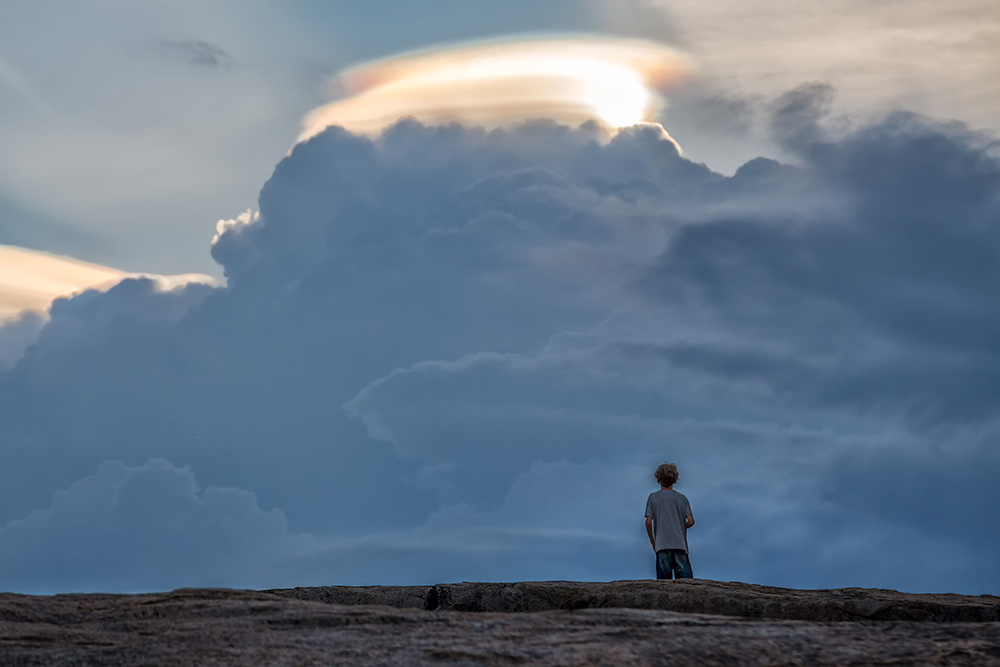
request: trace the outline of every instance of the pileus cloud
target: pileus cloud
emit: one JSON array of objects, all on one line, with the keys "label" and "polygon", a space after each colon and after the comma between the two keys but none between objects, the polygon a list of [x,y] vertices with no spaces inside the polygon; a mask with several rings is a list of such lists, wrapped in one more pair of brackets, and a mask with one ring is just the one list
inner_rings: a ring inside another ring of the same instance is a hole
[{"label": "pileus cloud", "polygon": [[425,123],[440,124],[455,121],[495,128],[531,118],[550,118],[572,126],[593,120],[612,130],[656,120],[661,103],[660,94],[690,72],[693,64],[683,53],[663,45],[634,39],[584,36],[494,40],[407,54],[357,66],[338,75],[338,89],[347,96],[316,109],[305,118],[300,142],[335,124],[357,133],[375,134],[407,115]]}]

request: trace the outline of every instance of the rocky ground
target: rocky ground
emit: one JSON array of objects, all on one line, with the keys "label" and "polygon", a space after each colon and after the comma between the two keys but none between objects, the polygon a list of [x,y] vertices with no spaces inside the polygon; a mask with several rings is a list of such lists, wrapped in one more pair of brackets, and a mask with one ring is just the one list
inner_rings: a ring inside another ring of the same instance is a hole
[{"label": "rocky ground", "polygon": [[1000,598],[992,596],[910,595],[892,591],[856,589],[805,591],[698,580],[667,582],[645,581],[602,583],[548,582],[508,584],[453,584],[428,587],[327,587],[288,589],[267,592],[197,589],[145,595],[66,595],[43,597],[0,594],[0,665],[615,665],[1000,665]]}]

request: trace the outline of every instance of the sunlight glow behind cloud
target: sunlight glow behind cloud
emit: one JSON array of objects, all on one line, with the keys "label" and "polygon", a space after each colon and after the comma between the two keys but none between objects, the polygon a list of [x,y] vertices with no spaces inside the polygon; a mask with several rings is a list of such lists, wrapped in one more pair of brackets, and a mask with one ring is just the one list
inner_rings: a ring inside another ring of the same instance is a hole
[{"label": "sunlight glow behind cloud", "polygon": [[304,118],[300,143],[336,124],[363,134],[375,134],[402,117],[411,116],[428,125],[457,121],[493,128],[529,118],[550,118],[573,126],[593,119],[611,130],[655,120],[661,101],[659,93],[691,70],[691,61],[681,52],[653,42],[602,37],[539,37],[471,43],[448,48],[412,53],[364,64],[341,73],[337,83],[347,96],[316,109]]},{"label": "sunlight glow behind cloud", "polygon": [[16,247],[0,245],[0,320],[14,316],[25,310],[46,311],[55,299],[90,289],[107,289],[128,277],[146,277],[157,282],[161,290],[170,290],[191,282],[214,284],[218,282],[214,277],[200,274],[188,274],[168,276],[149,274],[129,273],[112,268],[84,262],[74,259]]}]

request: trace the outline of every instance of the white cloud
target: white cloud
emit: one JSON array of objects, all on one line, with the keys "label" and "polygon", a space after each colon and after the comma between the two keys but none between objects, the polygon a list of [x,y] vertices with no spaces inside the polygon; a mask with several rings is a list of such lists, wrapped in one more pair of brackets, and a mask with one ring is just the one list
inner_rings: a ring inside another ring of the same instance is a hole
[{"label": "white cloud", "polygon": [[216,233],[211,242],[213,246],[216,244],[221,236],[228,231],[233,230],[237,230],[242,227],[259,221],[260,217],[259,211],[252,211],[252,209],[248,209],[232,219],[220,219],[216,225]]}]

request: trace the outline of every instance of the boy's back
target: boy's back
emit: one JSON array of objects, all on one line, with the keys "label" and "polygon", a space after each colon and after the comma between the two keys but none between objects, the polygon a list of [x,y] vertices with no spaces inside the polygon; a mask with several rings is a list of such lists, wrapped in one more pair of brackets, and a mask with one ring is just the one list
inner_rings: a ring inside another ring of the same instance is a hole
[{"label": "boy's back", "polygon": [[661,488],[649,496],[646,507],[645,516],[646,529],[648,537],[656,555],[656,579],[685,578],[693,578],[693,573],[688,556],[687,530],[696,524],[687,497],[673,490],[673,485],[680,479],[676,465],[672,463],[664,463],[657,467],[654,475]]},{"label": "boy's back", "polygon": [[650,494],[646,506],[645,516],[653,518],[655,540],[654,551],[669,549],[683,550],[685,554],[688,553],[686,519],[692,513],[690,504],[686,496],[672,489],[661,489]]}]

